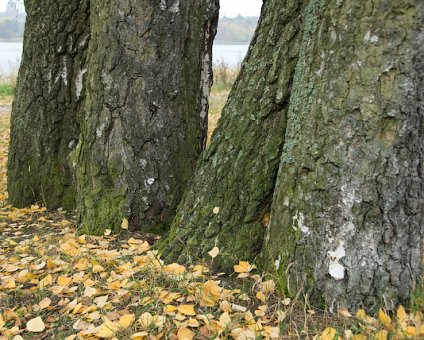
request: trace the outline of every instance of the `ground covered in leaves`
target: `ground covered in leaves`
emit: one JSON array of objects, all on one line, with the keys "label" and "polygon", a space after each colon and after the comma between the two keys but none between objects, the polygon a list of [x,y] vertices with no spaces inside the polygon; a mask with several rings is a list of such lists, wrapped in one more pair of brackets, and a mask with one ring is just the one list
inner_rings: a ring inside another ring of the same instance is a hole
[{"label": "ground covered in leaves", "polygon": [[49,212],[38,205],[19,210],[8,205],[6,189],[6,165],[10,115],[0,112],[0,339],[154,339],[249,339],[272,338],[360,339],[417,338],[424,337],[423,314],[418,311],[407,313],[402,306],[393,316],[381,311],[374,319],[361,310],[353,317],[346,309],[331,317],[324,312],[310,309],[306,299],[300,294],[292,300],[276,293],[278,286],[272,279],[261,277],[252,264],[241,261],[230,274],[211,273],[208,267],[219,254],[218,247],[211,250],[209,264],[165,264],[151,247],[156,238],[127,232],[124,220],[122,234],[113,236],[108,230],[103,237],[77,236],[74,216],[64,211]]}]

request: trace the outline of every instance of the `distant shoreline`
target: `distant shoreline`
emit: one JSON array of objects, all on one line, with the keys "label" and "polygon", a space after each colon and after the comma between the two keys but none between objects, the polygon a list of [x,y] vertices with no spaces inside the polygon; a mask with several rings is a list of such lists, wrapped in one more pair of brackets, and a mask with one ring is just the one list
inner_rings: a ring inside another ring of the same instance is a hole
[{"label": "distant shoreline", "polygon": [[15,39],[0,39],[0,43],[23,43],[23,39],[18,39],[19,38]]}]

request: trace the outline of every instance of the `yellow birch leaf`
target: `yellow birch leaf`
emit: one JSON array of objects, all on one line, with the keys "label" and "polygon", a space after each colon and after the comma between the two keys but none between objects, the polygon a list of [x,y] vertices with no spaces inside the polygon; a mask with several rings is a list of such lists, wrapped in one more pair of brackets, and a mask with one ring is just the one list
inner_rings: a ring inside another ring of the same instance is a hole
[{"label": "yellow birch leaf", "polygon": [[234,266],[234,271],[237,273],[249,273],[252,269],[256,268],[253,266],[249,264],[251,263],[244,261],[239,261],[239,264]]},{"label": "yellow birch leaf", "polygon": [[219,254],[220,253],[220,249],[218,247],[214,247],[211,251],[208,252],[209,256],[213,257],[211,258],[216,258]]},{"label": "yellow birch leaf", "polygon": [[355,336],[351,339],[354,340],[367,340],[367,336],[362,334],[356,334],[358,335],[353,335]]},{"label": "yellow birch leaf", "polygon": [[16,287],[16,283],[14,278],[10,277],[2,280],[2,287],[5,289],[15,289]]},{"label": "yellow birch leaf", "polygon": [[97,289],[92,287],[86,287],[84,292],[84,296],[87,297],[92,297],[97,294]]},{"label": "yellow birch leaf", "polygon": [[322,333],[322,340],[334,340],[334,339],[336,335],[337,330],[331,327],[327,327]]},{"label": "yellow birch leaf", "polygon": [[375,340],[387,340],[388,336],[388,334],[387,330],[382,330],[378,332],[373,336],[373,339]]},{"label": "yellow birch leaf", "polygon": [[133,314],[125,314],[127,315],[123,315],[119,320],[119,324],[123,329],[127,329],[128,328],[134,323],[135,319],[135,315]]},{"label": "yellow birch leaf", "polygon": [[41,317],[37,317],[37,318],[32,319],[27,322],[26,327],[29,332],[38,333],[43,332],[45,329],[45,325]]},{"label": "yellow birch leaf", "polygon": [[258,291],[256,295],[256,298],[264,303],[266,303],[266,298],[265,294],[261,291]]},{"label": "yellow birch leaf", "polygon": [[52,301],[47,297],[45,298],[39,302],[39,306],[41,310],[45,309],[51,305]]},{"label": "yellow birch leaf", "polygon": [[185,315],[191,316],[196,315],[196,313],[194,309],[194,305],[181,305],[179,306],[178,307],[178,312]]},{"label": "yellow birch leaf", "polygon": [[138,320],[138,322],[144,331],[145,330],[149,329],[149,328],[153,322],[153,316],[148,312],[146,312],[142,314]]},{"label": "yellow birch leaf", "polygon": [[266,294],[270,294],[274,293],[275,289],[276,289],[276,285],[274,281],[273,280],[269,280],[264,282],[261,284],[261,291]]},{"label": "yellow birch leaf", "polygon": [[111,321],[107,321],[101,325],[97,333],[95,333],[96,336],[100,338],[113,338],[118,330],[119,330],[119,326],[115,323]]},{"label": "yellow birch leaf", "polygon": [[132,340],[143,340],[147,339],[148,333],[146,332],[140,332],[133,334],[131,337]]},{"label": "yellow birch leaf", "polygon": [[390,316],[388,316],[381,308],[379,311],[379,319],[380,323],[387,327],[391,324],[391,320]]},{"label": "yellow birch leaf", "polygon": [[166,307],[165,305],[164,311],[166,314],[175,313],[178,309],[178,308],[172,305],[167,305]]},{"label": "yellow birch leaf", "polygon": [[122,229],[127,230],[129,229],[129,222],[127,218],[124,218],[122,222],[121,227]]},{"label": "yellow birch leaf", "polygon": [[400,306],[399,307],[397,311],[397,318],[399,321],[403,321],[407,320],[408,317],[406,312],[403,306],[402,305]]},{"label": "yellow birch leaf", "polygon": [[43,279],[39,282],[39,288],[42,289],[52,284],[53,280],[52,275],[48,274],[50,275],[48,275]]},{"label": "yellow birch leaf", "polygon": [[168,274],[177,275],[181,275],[185,273],[186,271],[185,267],[176,263],[174,263],[163,267],[163,271]]},{"label": "yellow birch leaf", "polygon": [[405,330],[405,334],[409,337],[414,337],[416,334],[416,327],[412,326],[407,326]]},{"label": "yellow birch leaf", "polygon": [[196,334],[193,332],[187,328],[183,327],[178,330],[177,335],[178,340],[192,340]]},{"label": "yellow birch leaf", "polygon": [[364,309],[358,309],[357,313],[356,314],[356,318],[363,320],[364,320],[368,317],[367,316]]},{"label": "yellow birch leaf", "polygon": [[188,328],[189,327],[196,328],[200,327],[200,324],[196,319],[190,318],[187,323]]},{"label": "yellow birch leaf", "polygon": [[67,286],[72,282],[72,278],[67,277],[63,276],[59,276],[57,280],[57,284],[60,286]]},{"label": "yellow birch leaf", "polygon": [[100,265],[94,265],[92,269],[92,272],[95,273],[100,273],[105,271],[104,267],[103,267]]},{"label": "yellow birch leaf", "polygon": [[219,321],[222,327],[223,328],[225,329],[228,325],[229,324],[231,323],[231,318],[229,314],[225,312],[220,316]]}]

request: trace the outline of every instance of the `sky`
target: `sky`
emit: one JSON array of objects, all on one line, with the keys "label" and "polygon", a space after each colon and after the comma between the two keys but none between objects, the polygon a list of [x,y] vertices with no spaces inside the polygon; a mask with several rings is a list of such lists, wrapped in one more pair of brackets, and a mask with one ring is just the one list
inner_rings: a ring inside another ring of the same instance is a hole
[{"label": "sky", "polygon": [[[262,0],[221,0],[220,3],[221,8],[220,11],[220,16],[234,17],[238,15],[247,16],[259,16],[262,4]],[[1,2],[5,0],[0,0]]]},{"label": "sky", "polygon": [[[247,16],[259,16],[262,3],[262,0],[220,0],[221,6],[220,16],[234,17],[238,15]],[[8,0],[0,0],[0,12],[3,12],[6,8]]]}]

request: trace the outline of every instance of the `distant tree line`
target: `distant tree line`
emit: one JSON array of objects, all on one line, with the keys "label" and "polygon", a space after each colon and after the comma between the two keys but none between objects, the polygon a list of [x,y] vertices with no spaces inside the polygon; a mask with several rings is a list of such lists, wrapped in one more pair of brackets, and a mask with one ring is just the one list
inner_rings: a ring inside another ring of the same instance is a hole
[{"label": "distant tree line", "polygon": [[216,44],[249,44],[256,28],[258,21],[259,17],[254,16],[246,17],[239,16],[234,18],[230,18],[224,17],[219,19],[218,32],[215,41]]},{"label": "distant tree line", "polygon": [[3,40],[21,39],[23,38],[24,30],[24,23],[18,22],[18,20],[10,18],[0,18],[0,39]]}]

